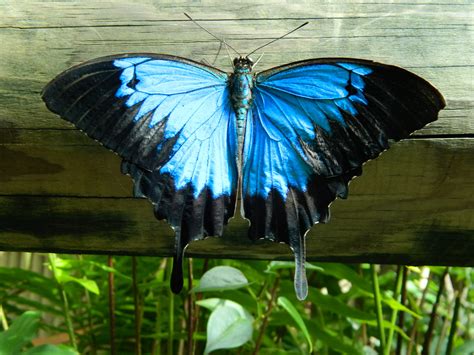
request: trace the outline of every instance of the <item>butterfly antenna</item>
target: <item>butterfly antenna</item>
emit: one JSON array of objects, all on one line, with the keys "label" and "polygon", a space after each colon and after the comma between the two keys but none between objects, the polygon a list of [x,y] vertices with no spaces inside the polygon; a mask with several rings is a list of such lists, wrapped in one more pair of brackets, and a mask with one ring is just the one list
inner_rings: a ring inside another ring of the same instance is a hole
[{"label": "butterfly antenna", "polygon": [[216,54],[212,63],[212,66],[214,66],[222,49],[223,45],[223,42],[220,42],[219,48]]},{"label": "butterfly antenna", "polygon": [[230,61],[230,63],[233,69],[234,69],[234,65],[231,54],[230,53],[229,49],[226,43],[227,42],[223,42],[227,52],[228,57]]},{"label": "butterfly antenna", "polygon": [[277,41],[285,37],[294,32],[307,25],[310,22],[305,22],[294,29],[279,37],[275,39],[274,39],[267,43],[257,48],[248,54],[247,57],[254,53],[255,52]]},{"label": "butterfly antenna", "polygon": [[231,46],[222,39],[218,37],[212,33],[208,30],[198,23],[193,19],[186,13],[183,14],[196,25],[219,41],[224,44],[230,48],[239,56],[241,56],[241,54]]},{"label": "butterfly antenna", "polygon": [[257,65],[264,55],[264,53],[262,53],[253,65],[252,68],[255,69],[256,65]]}]

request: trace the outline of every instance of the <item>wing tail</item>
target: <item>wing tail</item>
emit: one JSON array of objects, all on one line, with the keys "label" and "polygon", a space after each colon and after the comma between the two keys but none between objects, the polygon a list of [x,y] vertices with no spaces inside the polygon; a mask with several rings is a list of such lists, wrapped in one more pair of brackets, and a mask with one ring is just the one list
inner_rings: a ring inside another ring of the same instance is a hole
[{"label": "wing tail", "polygon": [[228,221],[234,214],[234,208],[236,201],[236,195],[235,188],[233,194],[214,197],[210,189],[206,188],[196,196],[192,184],[188,184],[183,188],[177,190],[173,179],[168,173],[162,174],[158,171],[149,171],[127,161],[122,161],[122,173],[130,175],[134,181],[134,197],[147,197],[154,205],[154,213],[156,218],[160,220],[166,219],[175,232],[175,249],[171,285],[173,292],[179,293],[183,286],[183,272],[182,265],[185,249],[193,241],[203,239],[208,236],[222,236],[224,228]]}]

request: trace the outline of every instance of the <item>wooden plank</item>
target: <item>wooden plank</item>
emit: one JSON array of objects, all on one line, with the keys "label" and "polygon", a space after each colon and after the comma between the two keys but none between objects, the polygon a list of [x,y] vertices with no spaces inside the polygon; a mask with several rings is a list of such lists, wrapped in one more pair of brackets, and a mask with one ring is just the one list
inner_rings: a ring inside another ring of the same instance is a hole
[{"label": "wooden plank", "polygon": [[[122,52],[153,52],[168,53],[213,62],[219,43],[198,29],[181,14],[184,10],[191,12],[213,31],[224,36],[236,47],[245,53],[268,39],[276,37],[305,19],[313,20],[309,26],[265,49],[265,55],[260,65],[261,70],[283,63],[306,58],[332,56],[363,57],[405,67],[432,82],[444,95],[449,105],[438,121],[419,134],[474,134],[472,87],[474,49],[470,42],[469,28],[472,24],[469,10],[473,6],[467,1],[449,6],[445,3],[416,4],[404,3],[388,6],[384,3],[360,4],[339,0],[315,6],[298,3],[290,5],[280,1],[271,1],[271,13],[267,4],[247,6],[224,4],[163,4],[135,3],[131,10],[128,2],[40,2],[34,7],[29,2],[3,6],[5,15],[0,26],[0,41],[9,51],[0,51],[0,128],[66,128],[70,126],[49,113],[38,98],[42,87],[57,74],[74,64],[100,56]],[[216,64],[220,68],[229,70],[228,58],[222,52]],[[271,14],[290,14],[284,17]]]},{"label": "wooden plank", "polygon": [[[381,200],[364,196],[353,196],[347,201],[338,201],[333,205],[334,217],[330,224],[314,226],[307,238],[307,254],[309,260],[331,261],[424,264],[474,265],[472,251],[474,247],[472,201],[460,205],[455,203],[446,204],[446,200],[433,198],[430,205],[408,198],[404,201]],[[123,198],[96,199],[92,198],[18,197],[0,197],[0,250],[82,253],[109,253],[114,254],[171,256],[174,248],[173,232],[166,223],[155,221],[150,205],[145,201]],[[191,244],[187,251],[188,256],[224,258],[292,259],[288,246],[264,241],[252,242],[246,238],[247,222],[236,218],[227,227],[224,238],[211,238]]]},{"label": "wooden plank", "polygon": [[[350,198],[346,201],[336,201],[332,207],[333,219],[330,224],[317,226],[309,233],[308,252],[310,259],[322,260],[395,262],[455,264],[470,264],[473,260],[471,253],[474,242],[474,179],[474,142],[470,139],[413,139],[399,143],[378,159],[366,164],[364,175],[352,182]],[[71,160],[72,151],[62,155],[63,161],[51,161],[51,165],[72,164],[49,172],[23,171],[23,189],[18,175],[0,185],[25,195],[5,196],[7,191],[1,191],[0,206],[0,250],[59,251],[99,253],[121,253],[147,255],[171,255],[173,248],[172,232],[167,224],[154,219],[151,206],[148,202],[125,197],[130,195],[131,183],[117,172],[119,159],[99,146],[90,145],[80,152],[86,156],[74,152],[79,160]],[[278,258],[290,257],[287,248],[277,244],[254,245],[245,238],[247,227],[246,222],[237,219],[226,231],[224,239],[193,244],[189,250],[192,255],[208,255],[221,257]],[[33,146],[38,154],[30,159],[40,159],[46,152],[38,146]],[[47,197],[54,193],[67,195],[72,193],[73,197]],[[108,171],[115,164],[115,172]],[[75,149],[73,145],[63,147]],[[20,156],[18,152],[11,157]],[[42,175],[46,178],[40,183]]]},{"label": "wooden plank", "polygon": [[[46,109],[40,98],[41,88],[57,74],[70,66],[95,57],[122,52],[146,52],[167,53],[213,62],[219,44],[185,19],[181,12],[188,12],[214,32],[225,37],[234,47],[245,53],[306,20],[311,24],[266,49],[259,70],[295,60],[326,56],[362,57],[402,66],[429,80],[444,94],[448,104],[438,121],[416,133],[421,139],[412,139],[396,144],[388,153],[364,166],[364,175],[351,184],[349,200],[334,202],[332,223],[313,227],[308,238],[308,255],[310,260],[428,264],[473,265],[474,229],[474,123],[472,20],[473,3],[469,0],[452,3],[444,1],[387,3],[381,0],[368,3],[345,0],[334,0],[315,5],[312,1],[271,0],[260,4],[214,2],[138,1],[132,5],[126,0],[72,2],[66,1],[23,2],[8,0],[0,4],[0,41],[4,49],[0,53],[0,250],[56,251],[148,255],[171,255],[174,243],[172,231],[166,223],[155,221],[149,202],[131,198],[131,181],[119,173],[120,159],[80,133]],[[237,217],[229,225],[223,239],[211,238],[191,245],[188,251],[193,256],[275,259],[291,258],[287,246],[265,242],[253,243],[246,238],[247,223]],[[229,71],[228,58],[221,53],[215,65]]]},{"label": "wooden plank", "polygon": [[[4,171],[0,178],[0,195],[40,195],[94,197],[131,197],[131,179],[120,173],[120,158],[78,131],[33,131],[25,130],[2,138],[9,143],[0,144],[0,171]],[[435,139],[411,139],[393,144],[392,148],[373,161],[365,165],[363,177],[356,179],[358,185],[356,192],[351,185],[351,193],[385,196],[387,191],[421,199],[425,198],[424,191],[442,191],[445,196],[455,196],[471,198],[474,191],[474,140],[467,138],[439,138]]]}]

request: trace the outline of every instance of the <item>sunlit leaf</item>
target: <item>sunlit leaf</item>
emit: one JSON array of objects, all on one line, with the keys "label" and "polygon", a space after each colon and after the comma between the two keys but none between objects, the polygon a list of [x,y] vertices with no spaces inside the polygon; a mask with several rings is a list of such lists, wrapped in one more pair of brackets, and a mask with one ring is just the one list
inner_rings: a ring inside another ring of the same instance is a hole
[{"label": "sunlit leaf", "polygon": [[216,304],[218,304],[211,313],[207,325],[207,340],[205,350],[205,354],[218,349],[229,349],[238,347],[244,344],[252,338],[253,328],[253,318],[245,309],[235,302],[223,300],[216,299],[207,303],[201,303],[202,306],[207,305],[211,307]]},{"label": "sunlit leaf", "polygon": [[[294,269],[296,264],[292,261],[271,261],[267,266],[265,273],[271,273],[281,269]],[[325,270],[319,266],[314,265],[310,263],[306,262],[305,265],[306,270],[321,271]]]},{"label": "sunlit leaf", "polygon": [[218,266],[209,270],[201,277],[199,285],[191,290],[194,292],[205,292],[214,291],[231,290],[240,288],[245,287],[249,285],[248,281],[244,274],[239,270],[235,268],[228,266]]},{"label": "sunlit leaf", "polygon": [[414,317],[420,319],[422,318],[422,316],[413,311],[399,302],[392,298],[384,295],[382,298],[382,302],[386,304],[391,308],[395,310],[395,309],[399,311],[403,311],[410,314]]},{"label": "sunlit leaf", "polygon": [[202,307],[208,309],[212,311],[218,307],[223,305],[227,303],[228,305],[231,303],[236,303],[231,301],[219,298],[207,298],[209,299],[205,299],[197,301],[195,303]]},{"label": "sunlit leaf", "polygon": [[57,270],[56,275],[58,282],[62,283],[73,282],[78,284],[86,289],[91,292],[98,295],[100,292],[97,284],[95,281],[88,279],[78,278],[68,275],[66,272]]},{"label": "sunlit leaf", "polygon": [[30,349],[23,353],[25,355],[78,355],[79,353],[77,352],[72,348],[62,345],[57,346],[55,345],[46,344],[44,345],[38,346]]},{"label": "sunlit leaf", "polygon": [[305,324],[304,321],[299,313],[292,303],[285,297],[278,297],[277,302],[278,306],[279,305],[287,311],[296,323],[299,329],[301,330],[307,341],[309,346],[309,351],[310,353],[314,350],[312,350],[313,346],[313,342],[311,337]]}]

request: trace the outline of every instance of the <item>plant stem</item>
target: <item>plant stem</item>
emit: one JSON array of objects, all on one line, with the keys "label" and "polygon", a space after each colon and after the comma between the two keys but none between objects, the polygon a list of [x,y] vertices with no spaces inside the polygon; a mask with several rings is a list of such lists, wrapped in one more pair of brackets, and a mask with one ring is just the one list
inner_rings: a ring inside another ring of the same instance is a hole
[{"label": "plant stem", "polygon": [[[193,328],[194,332],[199,332],[201,324],[199,323],[200,317],[200,309],[199,305],[195,304],[194,319]],[[203,275],[209,268],[209,259],[205,258],[203,262],[203,266],[201,271],[201,275]],[[195,295],[197,301],[199,301],[203,299],[203,293],[199,292]],[[194,349],[193,347],[194,352],[198,352],[199,353],[201,349],[198,348],[198,343],[194,341]]]},{"label": "plant stem", "polygon": [[194,351],[193,352],[194,346],[193,335],[194,331],[193,327],[194,323],[194,301],[193,292],[191,292],[193,285],[193,267],[192,258],[189,258],[188,263],[188,297],[187,301],[188,305],[187,333],[188,333],[187,346],[187,350],[188,354],[192,355]]},{"label": "plant stem", "polygon": [[429,349],[433,332],[437,314],[437,309],[439,305],[442,294],[444,290],[444,282],[445,278],[449,271],[449,267],[446,267],[440,279],[437,296],[436,295],[436,300],[433,306],[432,310],[429,324],[428,329],[425,335],[423,346],[422,355],[429,355]]},{"label": "plant stem", "polygon": [[[392,341],[394,332],[394,327],[396,323],[398,311],[397,309],[393,309],[390,323],[393,327],[392,326],[389,330],[385,351],[385,355],[389,355],[390,354],[391,346]],[[397,269],[397,274],[396,278],[394,294],[393,298],[398,301],[402,286],[402,278],[404,266],[398,266]]]},{"label": "plant stem", "polygon": [[[407,285],[408,269],[405,265],[403,268],[402,284],[401,299],[401,304],[405,305],[407,296]],[[403,338],[402,337],[400,333],[398,333],[397,338],[396,355],[401,355],[402,345]],[[398,322],[398,326],[402,329],[403,329],[404,319],[405,312],[401,312],[399,313]]]},{"label": "plant stem", "polygon": [[[173,355],[173,350],[174,328],[174,295],[170,288],[169,293],[169,312],[168,331],[168,335],[167,354],[169,355]],[[168,278],[166,279],[170,280],[171,279],[172,267],[172,263],[169,262],[167,266],[168,266]]]},{"label": "plant stem", "polygon": [[370,264],[372,279],[374,296],[374,300],[376,309],[377,323],[379,333],[380,341],[380,351],[383,355],[385,352],[385,335],[383,325],[383,316],[382,309],[381,298],[378,279],[377,273],[375,269],[375,264]]},{"label": "plant stem", "polygon": [[138,285],[137,272],[137,257],[132,255],[132,283],[134,300],[135,330],[135,355],[141,355],[141,312],[140,297]]},{"label": "plant stem", "polygon": [[[410,333],[410,340],[408,344],[407,350],[406,354],[411,354],[413,346],[416,345],[417,339],[417,330],[418,318],[416,318],[415,320],[414,318],[412,329]],[[431,272],[428,273],[426,285],[423,290],[422,295],[419,301],[418,306],[419,309],[422,310],[428,291],[429,287],[428,287],[431,280],[432,274]]]},{"label": "plant stem", "polygon": [[267,325],[268,325],[269,317],[272,311],[274,305],[279,284],[280,280],[280,273],[278,273],[275,279],[271,292],[271,297],[268,303],[267,310],[265,314],[263,319],[262,324],[260,327],[260,331],[257,338],[256,343],[253,354],[255,355],[259,354],[259,350],[264,336]]},{"label": "plant stem", "polygon": [[461,303],[461,298],[464,291],[465,286],[464,282],[460,282],[460,286],[457,291],[456,295],[454,308],[453,313],[448,340],[448,342],[446,350],[446,354],[449,355],[453,352],[452,351],[454,343],[454,339],[456,334],[457,328],[457,322],[459,314]]},{"label": "plant stem", "polygon": [[66,323],[71,345],[78,352],[77,344],[73,327],[72,321],[70,315],[70,311],[67,296],[63,286],[61,282],[60,283],[57,276],[58,274],[56,267],[56,254],[52,253],[48,253],[48,257],[51,268],[52,273],[57,285],[63,305],[63,307]]},{"label": "plant stem", "polygon": [[[84,287],[84,292],[86,307],[88,327],[89,327],[88,332],[89,345],[91,354],[94,355],[97,353],[96,345],[97,343],[94,332],[94,327],[92,315],[92,304],[89,291]],[[78,253],[77,258],[82,264],[84,261],[83,255],[79,254]],[[83,278],[87,280],[87,272],[90,268],[83,272]]]},{"label": "plant stem", "polygon": [[[161,354],[161,346],[162,342],[161,335],[162,305],[160,301],[162,298],[160,292],[157,296],[155,311],[156,315],[155,328],[155,337],[154,341],[152,345],[152,349],[151,353],[152,355]],[[168,258],[162,258],[161,262],[156,273],[157,281],[162,282],[165,280],[165,272],[167,269]]]},{"label": "plant stem", "polygon": [[[110,345],[110,354],[115,355],[116,353],[115,340],[116,336],[115,331],[115,302],[114,279],[114,272],[108,272],[108,287],[109,309],[109,323]],[[108,259],[108,267],[113,268],[114,265],[113,256],[109,254]]]},{"label": "plant stem", "polygon": [[5,315],[2,304],[0,304],[0,318],[2,326],[4,331],[8,330],[9,326],[8,327],[8,322]]}]

